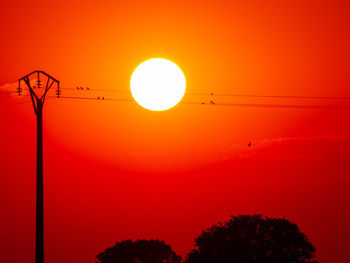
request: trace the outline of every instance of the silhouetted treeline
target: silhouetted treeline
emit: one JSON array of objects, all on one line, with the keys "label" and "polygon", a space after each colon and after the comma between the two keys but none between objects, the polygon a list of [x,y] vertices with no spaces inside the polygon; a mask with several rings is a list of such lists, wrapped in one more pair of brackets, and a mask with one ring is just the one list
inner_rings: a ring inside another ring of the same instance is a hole
[{"label": "silhouetted treeline", "polygon": [[195,244],[196,248],[189,253],[184,263],[231,263],[235,262],[240,263],[254,263],[258,262],[279,263],[307,263],[315,262],[315,248],[303,233],[302,234],[296,225],[291,223],[285,219],[275,219],[264,217],[257,215],[252,216],[245,215],[232,218],[226,223],[212,226],[209,230],[203,231],[201,235],[195,239]]},{"label": "silhouetted treeline", "polygon": [[115,246],[107,249],[102,253],[97,256],[98,261],[102,263],[180,263],[182,260],[181,256],[176,255],[176,253],[172,251],[171,247],[163,241],[153,240],[136,240],[138,241],[125,240],[127,241],[117,242]]},{"label": "silhouetted treeline", "polygon": [[[240,215],[242,216],[232,217],[227,223],[215,225],[201,233],[195,240],[195,249],[188,253],[184,263],[291,263],[317,263],[315,252],[315,248],[305,235],[299,229],[297,225],[290,222],[286,219],[276,219],[260,216],[262,215]],[[139,240],[134,242],[129,240],[118,243],[97,256],[99,263],[180,263],[182,259],[163,241],[153,240]]]}]

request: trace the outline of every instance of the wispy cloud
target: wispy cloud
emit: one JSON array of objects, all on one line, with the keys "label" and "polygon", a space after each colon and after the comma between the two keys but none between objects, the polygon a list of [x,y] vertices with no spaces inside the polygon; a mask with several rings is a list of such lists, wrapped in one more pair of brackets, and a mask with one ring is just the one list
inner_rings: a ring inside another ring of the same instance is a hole
[{"label": "wispy cloud", "polygon": [[278,143],[291,142],[310,141],[320,141],[349,140],[350,138],[350,134],[337,134],[335,135],[313,136],[305,137],[284,137],[268,139],[264,139],[260,141],[259,141],[258,145],[261,146],[265,146],[271,144]]},{"label": "wispy cloud", "polygon": [[226,160],[246,158],[271,159],[282,160],[308,160],[340,159],[341,160],[350,155],[350,134],[336,134],[334,135],[315,136],[305,137],[287,137],[264,139],[253,143],[251,147],[239,145],[232,145],[223,151],[221,156],[221,160]]},{"label": "wispy cloud", "polygon": [[0,92],[9,94],[10,95],[16,95],[17,93],[18,83],[7,83],[0,86]]},{"label": "wispy cloud", "polygon": [[[0,86],[0,94],[4,93],[5,94],[13,96],[18,96],[17,90],[18,88],[18,82],[14,82],[12,83],[8,83],[1,85]],[[25,83],[22,82],[21,85],[22,91],[22,95],[28,95],[29,93],[28,89],[25,84]],[[30,80],[31,85],[35,84],[36,80]]]}]

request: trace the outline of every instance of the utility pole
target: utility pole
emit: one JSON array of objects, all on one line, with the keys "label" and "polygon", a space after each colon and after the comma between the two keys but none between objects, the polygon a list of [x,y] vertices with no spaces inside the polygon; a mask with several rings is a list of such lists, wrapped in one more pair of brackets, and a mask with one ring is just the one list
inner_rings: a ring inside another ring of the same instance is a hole
[{"label": "utility pole", "polygon": [[[37,117],[37,168],[36,201],[36,238],[35,259],[35,263],[44,263],[44,211],[43,188],[43,145],[42,128],[43,106],[47,93],[55,82],[57,86],[56,95],[58,98],[61,95],[60,90],[59,81],[42,71],[35,71],[31,73],[18,80],[18,95],[20,96],[22,92],[21,84],[22,80],[25,83],[29,90],[35,113]],[[45,87],[41,86],[43,81],[39,78],[46,79],[46,83]]]}]

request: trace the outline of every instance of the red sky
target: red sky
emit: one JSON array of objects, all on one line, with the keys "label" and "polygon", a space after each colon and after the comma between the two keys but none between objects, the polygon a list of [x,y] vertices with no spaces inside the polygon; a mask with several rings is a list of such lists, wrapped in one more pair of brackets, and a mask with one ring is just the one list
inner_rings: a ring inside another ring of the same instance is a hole
[{"label": "red sky", "polygon": [[[50,263],[73,263],[94,262],[94,256],[117,241],[129,238],[162,238],[183,256],[192,248],[193,240],[202,230],[233,215],[261,213],[273,217],[285,217],[298,225],[317,247],[317,254],[322,262],[347,262],[350,258],[347,252],[350,242],[349,186],[350,126],[349,110],[294,109],[216,106],[181,104],[165,112],[147,111],[134,102],[94,101],[57,99],[46,101],[44,106],[45,196],[45,258]],[[88,87],[92,89],[123,90],[127,93],[72,91],[63,90],[63,95],[114,98],[130,98],[129,81],[134,68],[144,60],[155,57],[168,58],[181,67],[187,79],[186,103],[207,101],[253,104],[288,104],[349,106],[350,100],[283,99],[195,96],[189,95],[195,93],[323,96],[350,97],[349,1],[137,1],[9,1],[1,2],[0,15],[0,97],[7,95],[16,88],[12,83],[34,70],[43,70],[60,80],[63,88]],[[3,262],[34,262],[35,190],[35,166],[36,128],[34,112],[30,103],[11,106],[4,105],[28,100],[28,98],[0,98],[0,178],[0,206],[1,258]]]}]

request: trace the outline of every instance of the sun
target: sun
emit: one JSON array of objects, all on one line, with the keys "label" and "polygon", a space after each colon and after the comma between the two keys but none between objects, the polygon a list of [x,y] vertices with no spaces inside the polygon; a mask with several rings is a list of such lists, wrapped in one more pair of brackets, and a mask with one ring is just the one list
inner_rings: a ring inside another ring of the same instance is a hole
[{"label": "sun", "polygon": [[184,95],[186,88],[186,80],[184,75],[180,68],[174,63],[166,59],[158,58],[152,58],[142,63],[136,68],[131,77],[130,86],[132,95],[138,104],[149,110],[156,111],[161,111],[169,109],[179,103]]}]

